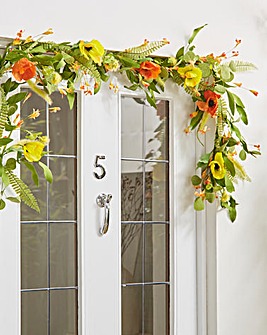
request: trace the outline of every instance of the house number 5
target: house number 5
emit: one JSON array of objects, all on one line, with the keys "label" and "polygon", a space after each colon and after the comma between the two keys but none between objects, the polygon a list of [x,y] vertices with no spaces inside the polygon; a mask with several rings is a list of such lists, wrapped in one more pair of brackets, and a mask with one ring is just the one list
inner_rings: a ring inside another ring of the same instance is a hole
[{"label": "house number 5", "polygon": [[99,172],[94,172],[94,175],[96,179],[100,179],[99,180],[104,178],[106,174],[106,172],[105,168],[101,163],[100,165],[99,160],[104,160],[107,158],[103,155],[96,155],[94,166],[95,168],[99,170]]}]

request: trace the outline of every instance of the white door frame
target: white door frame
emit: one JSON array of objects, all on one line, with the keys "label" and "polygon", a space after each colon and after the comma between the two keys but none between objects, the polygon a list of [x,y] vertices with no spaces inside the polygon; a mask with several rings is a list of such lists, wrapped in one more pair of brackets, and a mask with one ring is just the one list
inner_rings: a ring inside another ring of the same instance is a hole
[{"label": "white door frame", "polygon": [[[170,139],[171,138],[170,150],[175,163],[170,172],[174,182],[171,190],[171,201],[177,204],[173,217],[171,248],[173,250],[171,260],[171,294],[172,298],[171,315],[171,335],[199,335],[210,334],[215,335],[217,331],[216,318],[216,217],[213,206],[209,206],[206,212],[196,215],[193,209],[193,191],[190,185],[190,178],[194,171],[195,162],[198,151],[195,146],[195,135],[185,135],[184,130],[188,121],[188,115],[192,105],[187,96],[171,84],[162,97],[170,100],[171,123]],[[87,185],[88,182],[97,183],[92,176],[92,166],[96,152],[101,155],[105,149],[97,139],[103,135],[97,132],[91,135],[95,147],[91,150],[89,144],[86,148],[84,142],[79,142],[80,150],[77,157],[81,163],[78,177],[81,187],[79,194],[80,212],[79,220],[84,223],[80,226],[79,240],[80,244],[79,266],[82,270],[80,277],[80,312],[81,320],[80,327],[81,335],[92,334],[92,322],[87,316],[96,310],[94,303],[97,299],[97,292],[91,291],[95,297],[88,293],[88,277],[93,288],[94,281],[90,273],[100,265],[94,259],[91,248],[95,247],[101,254],[101,246],[88,245],[86,237],[95,231],[96,227],[85,222],[86,212],[95,202],[96,194],[90,195],[83,185]],[[3,270],[0,281],[2,290],[0,305],[0,315],[1,328],[8,330],[8,335],[20,335],[20,244],[19,205],[9,203],[5,210],[0,212],[0,265]],[[111,290],[106,284],[108,279],[104,276],[100,277],[98,283],[103,289],[103,294],[114,297],[115,305],[98,306],[98,312],[101,317],[97,322],[105,323],[106,317],[113,322],[113,329],[110,329],[110,334],[119,335],[121,326],[120,311],[120,267],[120,229],[110,226],[110,235],[114,238],[110,240],[105,236],[101,238],[97,237],[96,241],[111,243],[116,261],[111,267],[117,269],[115,276],[118,284]],[[90,121],[93,112],[97,114],[100,109],[109,106],[111,112],[108,125],[114,122],[119,130],[120,104],[120,96],[124,91],[116,95],[106,89],[106,96],[101,93],[93,97],[81,99],[80,132],[78,139],[88,135],[88,130],[83,125]],[[120,186],[118,181],[120,176],[120,152],[119,148],[120,136],[111,137],[112,133],[104,134],[117,145],[112,154],[113,162],[107,158],[105,162],[108,171],[116,171],[111,183],[116,190],[118,196],[112,199],[112,221],[120,222]],[[103,192],[109,192],[110,185],[103,181],[101,185]],[[84,258],[91,254],[89,262]],[[107,255],[103,255],[103,260],[107,260]],[[109,132],[112,127],[108,127],[105,131]],[[114,240],[117,244],[114,249]],[[96,335],[107,335],[100,333]]]}]

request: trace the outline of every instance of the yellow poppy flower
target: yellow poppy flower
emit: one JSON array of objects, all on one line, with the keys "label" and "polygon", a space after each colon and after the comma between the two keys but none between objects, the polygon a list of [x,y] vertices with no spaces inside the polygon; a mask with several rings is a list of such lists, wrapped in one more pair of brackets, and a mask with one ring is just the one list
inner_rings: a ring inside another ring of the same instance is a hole
[{"label": "yellow poppy flower", "polygon": [[193,87],[194,87],[201,81],[202,77],[202,71],[198,68],[193,66],[193,65],[190,65],[180,68],[177,70],[180,76],[184,79],[185,79],[184,84],[184,86]]},{"label": "yellow poppy flower", "polygon": [[89,57],[96,63],[99,65],[101,65],[103,56],[105,51],[104,48],[100,42],[96,40],[93,40],[90,42],[85,43],[82,39],[79,43],[79,48],[82,55],[87,59],[89,59]]},{"label": "yellow poppy flower", "polygon": [[213,175],[215,179],[220,179],[224,178],[226,171],[224,166],[224,162],[223,157],[221,152],[217,152],[215,155],[214,160],[210,162],[210,166],[212,174]]},{"label": "yellow poppy flower", "polygon": [[41,142],[37,141],[31,141],[33,142],[28,142],[23,145],[23,150],[25,158],[30,162],[37,162],[41,159],[43,151],[45,144]]}]

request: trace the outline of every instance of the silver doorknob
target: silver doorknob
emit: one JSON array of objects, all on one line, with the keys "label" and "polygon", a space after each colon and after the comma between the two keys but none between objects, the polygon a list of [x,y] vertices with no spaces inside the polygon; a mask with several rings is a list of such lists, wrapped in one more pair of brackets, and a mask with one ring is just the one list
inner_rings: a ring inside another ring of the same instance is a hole
[{"label": "silver doorknob", "polygon": [[110,213],[110,202],[112,198],[112,196],[113,195],[109,194],[102,193],[97,196],[96,201],[97,205],[101,208],[104,208],[104,221],[103,225],[100,229],[100,234],[103,235],[107,233],[109,227]]}]

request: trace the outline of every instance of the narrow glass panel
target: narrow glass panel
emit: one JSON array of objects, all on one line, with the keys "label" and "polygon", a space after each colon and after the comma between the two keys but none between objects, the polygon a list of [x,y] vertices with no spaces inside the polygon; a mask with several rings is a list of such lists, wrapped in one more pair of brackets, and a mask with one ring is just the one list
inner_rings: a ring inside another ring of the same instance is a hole
[{"label": "narrow glass panel", "polygon": [[129,286],[122,288],[122,335],[136,335],[143,334],[142,329],[142,286]]},{"label": "narrow glass panel", "polygon": [[78,335],[77,318],[77,290],[56,290],[50,292],[50,335]]},{"label": "narrow glass panel", "polygon": [[144,224],[145,234],[145,282],[164,282],[169,281],[169,257],[168,259],[169,251],[169,241],[168,243],[169,235],[169,224]]},{"label": "narrow glass panel", "polygon": [[48,283],[47,256],[47,224],[38,223],[36,224],[22,224],[21,227],[21,283],[22,289],[33,288],[43,288],[47,287]]},{"label": "narrow glass panel", "polygon": [[122,164],[121,187],[121,208],[122,212],[121,217],[122,221],[143,221],[143,204],[144,206],[143,197],[143,163],[139,162],[123,161]]},{"label": "narrow glass panel", "polygon": [[49,206],[49,220],[76,220],[76,191],[77,187],[76,182],[76,159],[66,158],[60,158],[54,157],[49,159],[51,169],[54,177],[54,181],[49,187],[49,195],[50,199]]},{"label": "narrow glass panel", "polygon": [[22,292],[21,300],[21,304],[22,316],[21,314],[22,321],[22,325],[21,334],[24,335],[48,335],[48,293],[45,291],[36,291],[34,292]]},{"label": "narrow glass panel", "polygon": [[169,285],[145,285],[144,290],[144,334],[163,335],[168,335],[169,333]]},{"label": "narrow glass panel", "polygon": [[77,285],[76,272],[76,267],[77,263],[76,256],[76,224],[68,223],[51,223],[50,226],[50,287],[62,287],[75,286]]},{"label": "narrow glass panel", "polygon": [[146,221],[169,221],[169,190],[168,183],[169,185],[168,174],[168,163],[159,162],[155,163],[152,163],[146,164],[146,179],[147,181],[145,187],[146,188],[145,195],[145,205]]},{"label": "narrow glass panel", "polygon": [[143,104],[137,103],[138,99],[133,98],[129,97],[122,97],[121,102],[121,108],[122,112],[121,114],[122,130],[121,134],[122,138],[122,157],[127,158],[143,158]]},{"label": "narrow glass panel", "polygon": [[[44,177],[42,168],[37,164],[33,164],[38,174],[39,178],[39,184],[37,187],[32,178],[31,173],[24,164],[20,165],[21,176],[22,180],[27,184],[32,192],[36,198],[40,209],[40,213],[39,213],[27,206],[22,202],[21,205],[21,221],[42,221],[47,220],[47,183]],[[47,158],[43,156],[42,161],[43,163],[47,164]]]},{"label": "narrow glass panel", "polygon": [[50,112],[49,117],[49,127],[50,147],[49,147],[51,154],[62,155],[62,154],[69,155],[76,155],[76,108],[70,110],[67,98],[62,96],[59,92],[54,92],[52,96],[53,105],[50,107],[56,107],[60,106],[61,110],[55,113]]},{"label": "narrow glass panel", "polygon": [[122,283],[129,283],[136,282],[134,283],[142,282],[142,275],[143,253],[143,224],[123,224],[121,229],[122,239],[121,237],[122,243],[122,259],[121,257],[122,265]]}]

